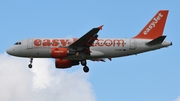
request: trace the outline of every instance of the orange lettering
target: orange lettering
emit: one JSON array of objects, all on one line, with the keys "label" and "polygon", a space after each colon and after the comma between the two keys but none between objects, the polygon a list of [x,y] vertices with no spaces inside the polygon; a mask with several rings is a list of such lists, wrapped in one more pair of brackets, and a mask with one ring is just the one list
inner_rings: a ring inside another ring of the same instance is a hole
[{"label": "orange lettering", "polygon": [[69,40],[67,39],[65,40],[61,39],[60,41],[62,46],[66,46],[66,45]]},{"label": "orange lettering", "polygon": [[58,40],[59,41],[58,39],[53,39],[52,42],[52,46],[58,46],[59,44]]},{"label": "orange lettering", "polygon": [[[40,39],[35,39],[34,41],[34,45],[37,46],[42,46],[40,45],[45,46],[59,46],[59,45],[63,47],[64,47],[71,44],[79,39],[75,38],[72,38],[74,39],[69,40],[71,39],[59,39],[61,40],[57,39],[51,39],[53,40],[47,39],[42,40]],[[103,40],[105,39],[100,39],[96,41],[92,44],[93,48],[95,46],[103,47],[104,46],[110,47],[111,46],[116,46],[117,43],[117,46],[121,46],[121,44],[123,48],[124,46],[124,40],[122,39],[115,39],[113,40],[109,39]]]},{"label": "orange lettering", "polygon": [[111,46],[112,44],[112,40],[108,39],[104,41],[104,44],[107,46]]},{"label": "orange lettering", "polygon": [[[97,45],[99,46],[103,46],[104,43],[103,42],[104,40],[103,39],[99,39],[98,41],[97,39]],[[95,46],[96,46],[96,45],[95,44]]]},{"label": "orange lettering", "polygon": [[44,39],[43,42],[43,46],[50,46],[51,44],[49,39]]},{"label": "orange lettering", "polygon": [[122,47],[124,47],[124,40],[120,40],[116,39],[117,40],[113,40],[114,45],[113,46],[117,45],[116,44],[116,41],[119,47],[122,41]]},{"label": "orange lettering", "polygon": [[37,40],[34,40],[34,45],[36,46],[40,46],[42,42],[43,41],[39,39],[35,39]]}]

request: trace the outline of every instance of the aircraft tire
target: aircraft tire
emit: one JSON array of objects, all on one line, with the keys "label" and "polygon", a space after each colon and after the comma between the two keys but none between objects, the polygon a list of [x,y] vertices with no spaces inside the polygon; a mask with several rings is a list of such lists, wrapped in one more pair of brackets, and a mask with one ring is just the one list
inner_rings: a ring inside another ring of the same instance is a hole
[{"label": "aircraft tire", "polygon": [[85,67],[84,65],[83,70],[85,73],[89,72],[89,69],[86,65]]},{"label": "aircraft tire", "polygon": [[28,67],[31,68],[32,68],[32,64],[29,64]]}]

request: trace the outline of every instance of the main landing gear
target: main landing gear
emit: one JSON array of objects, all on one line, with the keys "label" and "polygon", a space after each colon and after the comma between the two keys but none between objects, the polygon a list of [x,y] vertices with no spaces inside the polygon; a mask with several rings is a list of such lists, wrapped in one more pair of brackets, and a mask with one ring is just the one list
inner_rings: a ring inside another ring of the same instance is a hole
[{"label": "main landing gear", "polygon": [[32,67],[33,58],[30,58],[30,64],[28,66],[29,68],[33,68]]},{"label": "main landing gear", "polygon": [[88,68],[86,60],[82,59],[84,60],[81,60],[81,64],[83,67],[84,65],[83,70],[85,73],[89,72],[89,68]]},{"label": "main landing gear", "polygon": [[[81,64],[83,67],[84,65],[83,70],[85,73],[89,72],[89,67],[88,69],[87,63],[85,59],[83,59],[82,61],[81,59]],[[33,68],[32,67],[33,58],[30,58],[30,64],[28,66],[29,68]]]}]

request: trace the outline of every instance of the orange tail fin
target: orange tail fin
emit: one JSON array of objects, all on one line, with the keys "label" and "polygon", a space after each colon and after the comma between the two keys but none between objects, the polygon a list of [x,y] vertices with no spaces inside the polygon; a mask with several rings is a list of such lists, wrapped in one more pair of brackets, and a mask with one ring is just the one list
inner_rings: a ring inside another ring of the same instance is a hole
[{"label": "orange tail fin", "polygon": [[162,36],[164,28],[166,21],[167,16],[168,14],[168,10],[160,10],[150,21],[142,30],[138,35],[133,38],[149,39],[154,39],[160,36]]}]

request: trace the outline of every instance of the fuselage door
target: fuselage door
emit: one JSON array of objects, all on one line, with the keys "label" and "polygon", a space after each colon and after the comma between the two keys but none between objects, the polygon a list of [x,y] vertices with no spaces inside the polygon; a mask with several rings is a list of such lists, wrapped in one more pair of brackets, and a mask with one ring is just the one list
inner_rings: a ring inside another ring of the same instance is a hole
[{"label": "fuselage door", "polygon": [[33,39],[28,39],[27,44],[27,49],[32,49],[33,47]]},{"label": "fuselage door", "polygon": [[130,39],[130,50],[135,50],[137,46],[136,47],[136,43],[135,39]]}]

